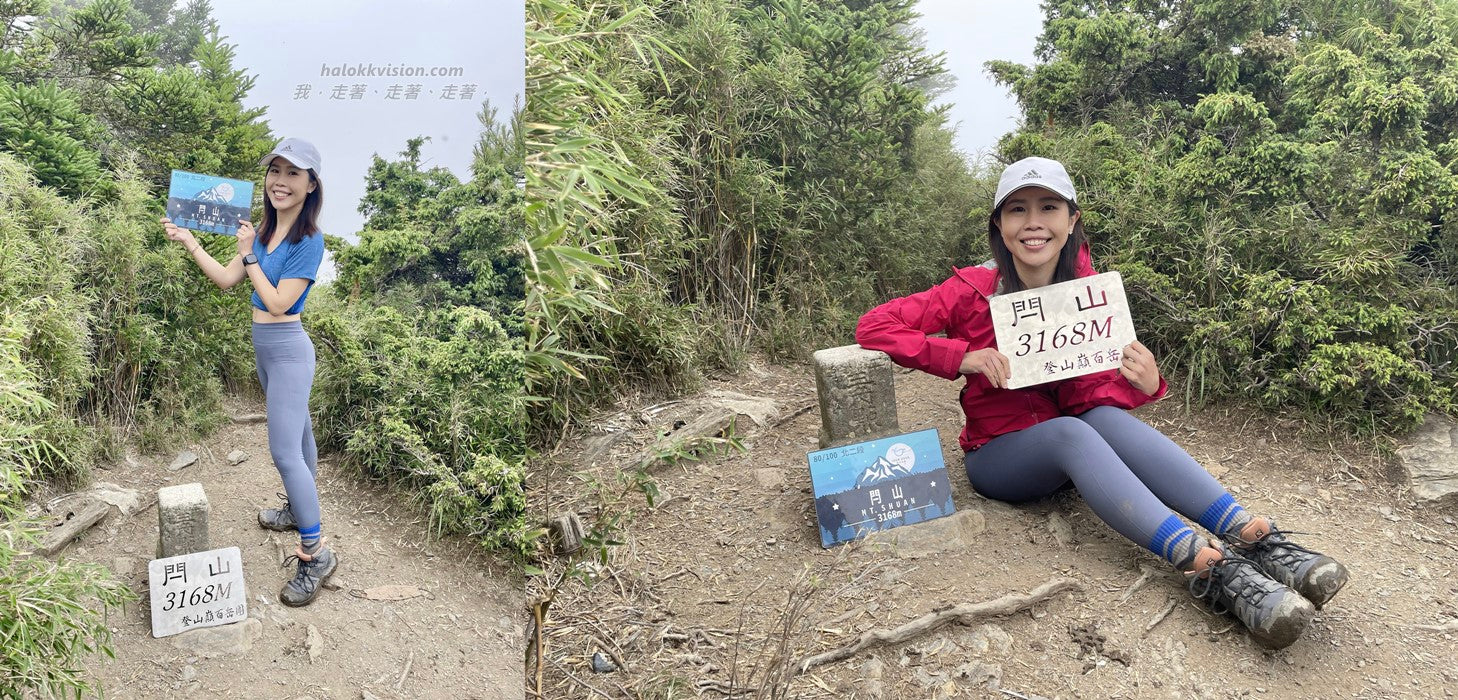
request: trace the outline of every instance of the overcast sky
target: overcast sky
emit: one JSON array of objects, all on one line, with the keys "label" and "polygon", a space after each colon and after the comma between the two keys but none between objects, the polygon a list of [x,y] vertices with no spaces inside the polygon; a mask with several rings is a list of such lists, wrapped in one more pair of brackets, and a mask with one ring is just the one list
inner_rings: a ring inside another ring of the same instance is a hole
[{"label": "overcast sky", "polygon": [[961,150],[975,160],[988,154],[1001,136],[1017,127],[1019,115],[1015,101],[1005,88],[995,85],[982,66],[988,60],[1009,60],[1025,64],[1032,64],[1035,41],[1042,29],[1042,12],[1038,3],[1031,0],[994,1],[990,0],[920,0],[915,9],[923,15],[920,21],[930,53],[946,52],[946,69],[957,78],[957,87],[939,98],[939,103],[951,104],[950,123],[958,129],[956,142]]},{"label": "overcast sky", "polygon": [[[228,42],[236,45],[235,65],[256,76],[256,85],[244,102],[248,107],[267,107],[266,119],[277,137],[296,136],[312,142],[321,150],[325,205],[321,223],[326,232],[353,238],[364,220],[357,210],[372,154],[394,159],[410,137],[430,136],[422,151],[424,164],[445,166],[462,179],[468,179],[471,149],[480,130],[476,116],[486,99],[506,118],[524,89],[524,0],[422,0],[406,4],[376,0],[320,0],[315,2],[214,0],[213,14]],[[443,70],[453,75],[397,76],[320,75],[327,69],[363,65],[383,69],[405,67]]]}]

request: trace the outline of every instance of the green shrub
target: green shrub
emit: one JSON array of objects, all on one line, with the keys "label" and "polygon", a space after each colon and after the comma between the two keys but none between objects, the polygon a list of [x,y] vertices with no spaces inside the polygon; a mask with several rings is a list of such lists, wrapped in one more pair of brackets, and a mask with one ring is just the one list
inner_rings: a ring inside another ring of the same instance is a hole
[{"label": "green shrub", "polygon": [[304,318],[319,351],[312,410],[319,446],[341,453],[346,463],[369,475],[409,485],[430,508],[432,526],[437,532],[469,534],[488,548],[525,553],[528,535],[525,524],[523,408],[523,359],[520,340],[509,337],[490,314],[473,306],[434,310],[411,319],[391,307],[341,303],[322,295]]},{"label": "green shrub", "polygon": [[111,577],[104,567],[67,562],[55,563],[24,553],[34,543],[36,524],[26,519],[19,496],[40,468],[66,459],[45,437],[45,415],[55,407],[38,386],[37,378],[21,357],[22,344],[29,333],[17,315],[0,319],[0,698],[20,698],[33,691],[49,696],[81,695],[92,690],[82,673],[83,658],[96,650],[112,656],[107,616],[133,597],[129,589]]}]

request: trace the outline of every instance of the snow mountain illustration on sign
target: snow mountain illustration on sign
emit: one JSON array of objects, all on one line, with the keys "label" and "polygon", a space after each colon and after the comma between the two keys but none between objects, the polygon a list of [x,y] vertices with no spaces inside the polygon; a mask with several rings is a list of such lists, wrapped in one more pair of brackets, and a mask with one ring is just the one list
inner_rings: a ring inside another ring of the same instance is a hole
[{"label": "snow mountain illustration on sign", "polygon": [[904,475],[911,473],[910,469],[902,465],[890,461],[883,456],[877,458],[876,462],[867,468],[859,477],[856,484],[856,488]]},{"label": "snow mountain illustration on sign", "polygon": [[229,203],[235,194],[235,190],[231,184],[224,182],[202,191],[195,195],[193,199],[197,201],[225,203]]}]

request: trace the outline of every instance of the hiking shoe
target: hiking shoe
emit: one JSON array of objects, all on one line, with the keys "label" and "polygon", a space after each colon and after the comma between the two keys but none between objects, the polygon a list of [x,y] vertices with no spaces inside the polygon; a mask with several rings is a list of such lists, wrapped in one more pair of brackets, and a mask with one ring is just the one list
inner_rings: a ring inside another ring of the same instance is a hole
[{"label": "hiking shoe", "polygon": [[1197,567],[1186,575],[1190,577],[1189,590],[1195,597],[1204,600],[1212,611],[1218,614],[1230,612],[1245,625],[1254,639],[1265,646],[1278,649],[1288,646],[1298,639],[1314,616],[1315,611],[1311,602],[1289,587],[1271,579],[1252,561],[1224,548],[1208,548],[1197,555]]},{"label": "hiking shoe", "polygon": [[305,560],[294,554],[284,561],[285,568],[292,562],[297,562],[297,570],[294,578],[285,584],[281,590],[279,598],[285,605],[296,607],[307,605],[315,598],[325,582],[337,568],[338,558],[329,548],[321,546],[310,560]]},{"label": "hiking shoe", "polygon": [[1287,533],[1277,528],[1274,522],[1264,518],[1255,518],[1238,534],[1228,534],[1226,539],[1240,555],[1254,562],[1270,577],[1294,589],[1320,610],[1347,582],[1349,575],[1345,566],[1328,556],[1291,542],[1286,537]]},{"label": "hiking shoe", "polygon": [[258,515],[258,521],[261,526],[270,530],[283,531],[297,530],[298,526],[290,509],[290,504],[285,494],[279,493],[278,497],[283,500],[282,508],[263,508]]}]

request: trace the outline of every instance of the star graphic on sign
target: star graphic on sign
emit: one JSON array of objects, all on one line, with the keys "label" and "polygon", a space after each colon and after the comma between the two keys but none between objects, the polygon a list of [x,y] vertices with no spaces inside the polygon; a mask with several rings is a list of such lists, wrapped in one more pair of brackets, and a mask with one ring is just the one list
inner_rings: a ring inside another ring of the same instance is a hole
[{"label": "star graphic on sign", "polygon": [[838,503],[834,503],[832,507],[833,510],[837,511],[841,508],[840,507]]},{"label": "star graphic on sign", "polygon": [[935,481],[932,481],[928,483],[930,487],[934,487],[937,485]]}]

